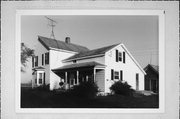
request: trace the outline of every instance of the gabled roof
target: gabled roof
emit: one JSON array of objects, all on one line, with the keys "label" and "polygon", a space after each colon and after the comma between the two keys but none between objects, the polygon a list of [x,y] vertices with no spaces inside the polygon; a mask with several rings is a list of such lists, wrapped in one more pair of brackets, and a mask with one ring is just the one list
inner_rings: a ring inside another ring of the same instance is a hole
[{"label": "gabled roof", "polygon": [[149,64],[143,69],[146,71],[150,68],[151,69],[157,73],[159,74],[159,66],[150,64]]},{"label": "gabled roof", "polygon": [[107,51],[118,45],[119,44],[115,44],[113,45],[112,45],[100,48],[92,50],[87,51],[85,52],[79,53],[75,55],[73,55],[73,56],[66,59],[63,61],[69,61],[77,59],[79,59],[87,57],[95,56],[100,55],[104,55],[106,51]]},{"label": "gabled roof", "polygon": [[52,71],[58,71],[70,69],[78,68],[91,67],[100,66],[101,67],[105,67],[105,65],[95,62],[87,62],[83,63],[76,63],[68,65],[63,66],[55,69],[52,69]]},{"label": "gabled roof", "polygon": [[88,51],[89,49],[83,46],[78,45],[71,43],[66,43],[62,41],[57,40],[45,37],[39,36],[38,35],[38,39],[43,46],[47,49],[50,50],[50,48],[60,49],[70,51],[77,52],[81,53],[82,52]]}]

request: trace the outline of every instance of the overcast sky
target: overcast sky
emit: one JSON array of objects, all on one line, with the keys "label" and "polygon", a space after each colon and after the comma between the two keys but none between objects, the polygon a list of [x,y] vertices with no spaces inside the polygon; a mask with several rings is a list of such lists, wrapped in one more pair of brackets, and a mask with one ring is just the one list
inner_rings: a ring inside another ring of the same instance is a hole
[{"label": "overcast sky", "polygon": [[[158,65],[158,16],[79,16],[47,16],[58,22],[55,27],[54,31],[56,39],[64,41],[65,37],[70,37],[72,43],[85,46],[90,49],[93,49],[118,43],[123,43],[143,68],[149,63],[153,64]],[[22,34],[22,40],[28,47],[33,48],[37,45],[37,37],[38,35],[46,37],[50,37],[51,33],[51,27],[48,26],[48,20],[43,16],[22,16],[21,28]]]}]

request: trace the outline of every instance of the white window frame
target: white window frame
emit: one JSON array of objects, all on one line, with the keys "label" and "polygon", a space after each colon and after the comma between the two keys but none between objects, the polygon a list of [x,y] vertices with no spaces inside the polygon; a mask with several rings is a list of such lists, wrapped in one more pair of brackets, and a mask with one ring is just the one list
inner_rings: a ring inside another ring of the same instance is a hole
[{"label": "white window frame", "polygon": [[[115,80],[118,79],[119,80],[119,76],[120,74],[119,71],[114,71],[114,78]],[[115,77],[118,76],[118,78]],[[118,73],[116,74],[116,73]],[[117,75],[118,74],[118,75]]]}]

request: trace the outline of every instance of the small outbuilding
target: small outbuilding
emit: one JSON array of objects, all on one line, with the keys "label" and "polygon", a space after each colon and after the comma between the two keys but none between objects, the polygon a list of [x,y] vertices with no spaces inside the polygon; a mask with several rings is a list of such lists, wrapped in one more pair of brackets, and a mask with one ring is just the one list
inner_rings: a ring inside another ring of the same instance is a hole
[{"label": "small outbuilding", "polygon": [[152,91],[156,93],[160,92],[159,91],[159,66],[150,64],[149,64],[144,68],[145,73],[146,71],[145,80],[145,90]]}]

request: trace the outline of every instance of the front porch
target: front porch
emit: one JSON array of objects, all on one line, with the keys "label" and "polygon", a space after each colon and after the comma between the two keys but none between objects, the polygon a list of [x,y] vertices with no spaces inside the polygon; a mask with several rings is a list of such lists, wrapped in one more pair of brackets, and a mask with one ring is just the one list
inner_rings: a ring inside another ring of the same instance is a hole
[{"label": "front porch", "polygon": [[85,63],[78,63],[74,64],[66,65],[62,67],[55,69],[52,70],[54,73],[60,77],[60,83],[61,81],[63,85],[62,86],[66,89],[68,89],[83,82],[96,82],[98,86],[101,91],[104,91],[104,83],[105,75],[104,73],[105,65],[94,62],[87,62]]},{"label": "front porch", "polygon": [[33,74],[33,79],[31,83],[32,83],[32,88],[40,86],[45,85],[45,68],[41,67],[37,67],[32,69],[33,71],[32,76]]}]

